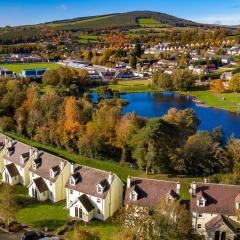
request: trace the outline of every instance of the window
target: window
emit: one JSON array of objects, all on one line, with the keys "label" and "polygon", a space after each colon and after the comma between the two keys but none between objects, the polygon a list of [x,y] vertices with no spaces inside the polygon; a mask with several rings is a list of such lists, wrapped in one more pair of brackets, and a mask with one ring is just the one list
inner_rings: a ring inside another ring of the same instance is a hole
[{"label": "window", "polygon": [[100,193],[102,193],[102,189],[99,185],[97,188],[97,192]]},{"label": "window", "polygon": [[70,194],[73,194],[73,190],[70,190]]},{"label": "window", "polygon": [[99,198],[97,198],[97,203],[100,203],[101,201],[101,199]]},{"label": "window", "polygon": [[53,196],[53,194],[54,193],[50,192],[50,196]]},{"label": "window", "polygon": [[101,214],[101,212],[98,208],[97,213],[97,214]]},{"label": "window", "polygon": [[73,185],[75,185],[75,181],[72,177],[70,180],[70,184]]},{"label": "window", "polygon": [[201,199],[199,201],[199,206],[202,207],[204,206],[204,201],[205,200]]},{"label": "window", "polygon": [[197,224],[197,229],[201,229],[201,224]]},{"label": "window", "polygon": [[52,182],[50,182],[50,186],[52,186]]},{"label": "window", "polygon": [[198,216],[200,218],[203,216],[202,213],[199,213]]}]

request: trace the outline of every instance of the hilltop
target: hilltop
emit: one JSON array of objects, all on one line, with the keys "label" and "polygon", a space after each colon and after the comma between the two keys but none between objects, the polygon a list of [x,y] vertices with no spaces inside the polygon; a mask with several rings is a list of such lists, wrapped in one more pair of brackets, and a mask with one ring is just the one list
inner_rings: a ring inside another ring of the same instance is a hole
[{"label": "hilltop", "polygon": [[147,26],[147,25],[156,27],[165,26],[199,26],[199,24],[188,20],[183,19],[163,13],[147,11],[135,11],[133,12],[121,13],[117,13],[106,15],[77,18],[65,20],[57,21],[46,23],[40,25],[50,26],[57,29],[62,30],[85,30],[114,28],[131,27],[138,27],[143,25]]}]

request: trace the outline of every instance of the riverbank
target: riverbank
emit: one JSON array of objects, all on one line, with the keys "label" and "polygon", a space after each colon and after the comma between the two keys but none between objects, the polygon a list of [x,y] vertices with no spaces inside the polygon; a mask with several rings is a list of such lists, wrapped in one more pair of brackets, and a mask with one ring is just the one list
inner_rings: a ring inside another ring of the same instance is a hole
[{"label": "riverbank", "polygon": [[205,103],[206,106],[225,110],[233,112],[237,112],[240,113],[240,94],[236,93],[219,93],[208,90],[203,90],[205,91],[195,91],[181,92],[178,93],[182,94],[187,95],[195,97],[200,101]]}]

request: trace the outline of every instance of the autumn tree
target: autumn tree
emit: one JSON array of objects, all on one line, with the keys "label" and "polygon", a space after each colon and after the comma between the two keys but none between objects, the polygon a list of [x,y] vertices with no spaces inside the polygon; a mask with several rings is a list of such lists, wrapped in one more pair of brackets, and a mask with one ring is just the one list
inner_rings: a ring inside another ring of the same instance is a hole
[{"label": "autumn tree", "polygon": [[118,143],[121,147],[122,148],[122,152],[121,161],[123,162],[127,161],[130,157],[130,141],[132,136],[139,130],[140,126],[139,120],[138,119],[135,113],[129,113],[124,116],[123,116],[119,122],[119,123],[116,128],[116,138]]},{"label": "autumn tree", "polygon": [[213,82],[211,86],[211,88],[213,91],[220,92],[224,92],[225,90],[224,83],[223,85],[223,80],[221,79],[220,79],[213,81]]},{"label": "autumn tree", "polygon": [[235,73],[229,81],[229,89],[234,92],[240,92],[240,73],[236,73],[236,75]]},{"label": "autumn tree", "polygon": [[0,218],[4,220],[7,224],[8,226],[15,218],[16,211],[17,209],[17,205],[16,201],[14,197],[14,191],[13,187],[8,184],[2,184],[4,185],[0,186],[0,208]]}]

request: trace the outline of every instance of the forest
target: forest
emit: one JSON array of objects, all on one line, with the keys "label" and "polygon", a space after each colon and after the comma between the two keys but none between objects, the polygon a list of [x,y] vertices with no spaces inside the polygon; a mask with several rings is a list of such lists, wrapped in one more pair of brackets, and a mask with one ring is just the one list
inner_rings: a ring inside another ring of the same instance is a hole
[{"label": "forest", "polygon": [[[93,86],[89,85],[88,76],[85,72],[62,68],[50,71],[43,78],[43,83],[54,86],[43,91],[41,85],[25,79],[10,80],[1,78],[0,85],[0,131],[12,131],[33,140],[65,150],[89,157],[106,160],[110,159],[126,165],[144,170],[148,173],[169,173],[209,177],[213,175],[213,180],[219,182],[239,182],[240,158],[240,140],[233,137],[226,141],[224,134],[220,126],[216,128],[211,132],[197,130],[200,122],[193,109],[180,110],[170,109],[168,113],[161,118],[153,119],[147,119],[139,117],[134,113],[122,115],[121,111],[125,103],[119,98],[119,94],[113,92],[106,86],[95,86],[100,99],[98,103],[93,103],[90,90]],[[223,174],[229,174],[228,179]]]}]

